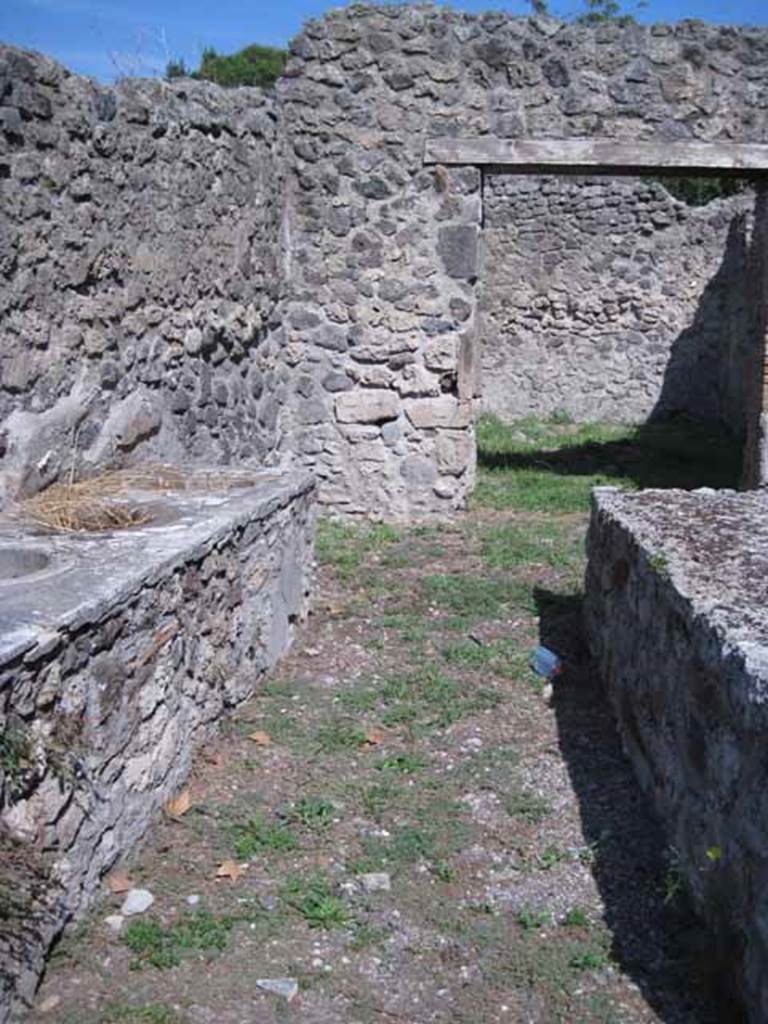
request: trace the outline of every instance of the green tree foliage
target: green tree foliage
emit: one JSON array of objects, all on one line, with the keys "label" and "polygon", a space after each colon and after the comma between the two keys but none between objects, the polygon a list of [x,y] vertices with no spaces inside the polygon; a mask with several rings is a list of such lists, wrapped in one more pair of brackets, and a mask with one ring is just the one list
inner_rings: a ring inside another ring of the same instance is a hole
[{"label": "green tree foliage", "polygon": [[744,178],[734,178],[710,176],[697,177],[679,176],[665,176],[663,177],[653,177],[649,180],[658,182],[670,195],[692,207],[704,206],[716,199],[729,197],[740,193],[749,188],[749,181]]},{"label": "green tree foliage", "polygon": [[583,24],[597,24],[608,21],[632,21],[631,15],[622,14],[621,7],[617,0],[584,0],[586,11],[575,19]]},{"label": "green tree foliage", "polygon": [[219,54],[213,47],[206,47],[203,52],[199,68],[190,72],[186,67],[183,59],[169,62],[166,68],[166,78],[171,79],[186,77],[211,81],[223,86],[256,86],[264,88],[271,87],[283,71],[287,58],[287,51],[254,43],[232,54]]}]

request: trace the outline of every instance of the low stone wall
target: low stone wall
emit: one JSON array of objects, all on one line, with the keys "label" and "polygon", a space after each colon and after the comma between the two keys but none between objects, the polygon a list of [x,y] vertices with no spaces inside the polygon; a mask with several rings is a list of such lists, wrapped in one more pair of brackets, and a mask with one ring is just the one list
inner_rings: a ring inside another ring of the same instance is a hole
[{"label": "low stone wall", "polygon": [[[91,538],[34,539],[33,549],[51,556],[49,568],[0,585],[0,698],[1,702],[0,819],[3,858],[0,879],[0,1021],[5,1022],[31,999],[47,950],[65,925],[91,902],[105,872],[128,855],[164,802],[178,791],[189,770],[193,752],[227,711],[248,697],[291,640],[293,624],[304,616],[309,583],[313,486],[309,478],[272,475],[246,490],[163,499],[157,525]],[[1,549],[19,541],[13,533],[5,533]]]},{"label": "low stone wall", "polygon": [[491,171],[484,175],[483,269],[480,276],[481,401],[483,409],[507,419],[564,410],[578,420],[645,421],[650,415],[683,412],[699,418],[724,422],[740,435],[746,431],[743,375],[733,372],[750,348],[754,297],[747,271],[753,192],[692,208],[671,197],[660,184],[636,179],[529,177]]},{"label": "low stone wall", "polygon": [[723,956],[720,963],[745,1001],[753,1024],[768,1020],[768,872],[766,850],[768,807],[765,777],[768,721],[768,496],[760,493],[652,491],[632,495],[601,488],[595,494],[588,544],[586,620],[590,644],[616,713],[624,745],[643,786],[652,793],[666,825],[678,868],[698,911],[711,928]]}]

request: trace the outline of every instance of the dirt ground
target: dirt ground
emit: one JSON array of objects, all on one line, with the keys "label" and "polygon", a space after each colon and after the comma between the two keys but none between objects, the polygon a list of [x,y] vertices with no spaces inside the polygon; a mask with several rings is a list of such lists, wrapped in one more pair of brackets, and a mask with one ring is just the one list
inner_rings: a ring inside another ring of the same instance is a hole
[{"label": "dirt ground", "polygon": [[[151,891],[155,904],[115,930],[104,919],[118,913],[126,894],[109,892],[57,950],[38,996],[34,1024],[278,1024],[492,1024],[505,1021],[535,1024],[714,1024],[727,1018],[715,1007],[706,937],[687,911],[664,836],[622,755],[612,716],[583,644],[579,597],[585,512],[484,508],[450,525],[429,527],[321,526],[315,608],[291,652],[259,695],[226,722],[220,738],[199,754],[188,788],[189,807],[163,819],[125,866],[131,884]],[[529,652],[541,641],[558,652],[565,668],[550,689],[528,667]]]}]

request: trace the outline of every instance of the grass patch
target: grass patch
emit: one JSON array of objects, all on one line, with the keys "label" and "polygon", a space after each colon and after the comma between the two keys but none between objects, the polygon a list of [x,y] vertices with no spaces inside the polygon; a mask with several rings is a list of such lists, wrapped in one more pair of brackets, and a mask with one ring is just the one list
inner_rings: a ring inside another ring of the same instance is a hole
[{"label": "grass patch", "polygon": [[260,853],[269,852],[287,852],[297,848],[298,840],[292,831],[282,823],[271,821],[260,815],[255,815],[243,823],[232,826],[233,844],[234,852],[238,859],[248,860]]},{"label": "grass patch", "polygon": [[[389,779],[366,786],[361,795],[361,802],[366,815],[377,822],[381,821],[385,813],[395,802],[402,792],[401,787]],[[384,768],[381,761],[378,766],[387,771],[391,771],[392,767]]]},{"label": "grass patch", "polygon": [[235,918],[214,916],[206,911],[186,915],[170,926],[165,926],[156,918],[147,918],[128,922],[123,940],[134,955],[130,965],[133,971],[149,965],[158,969],[167,969],[177,966],[185,953],[196,952],[213,953],[222,951],[226,947],[230,930],[235,922]]},{"label": "grass patch", "polygon": [[424,758],[419,755],[412,753],[404,753],[383,758],[376,762],[373,767],[381,772],[409,775],[427,767],[428,763]]},{"label": "grass patch", "polygon": [[366,735],[364,730],[358,723],[339,716],[331,716],[322,723],[315,732],[315,741],[320,751],[329,754],[333,754],[357,749],[366,743]]},{"label": "grass patch", "polygon": [[334,819],[335,809],[333,804],[324,798],[316,797],[301,797],[295,804],[290,813],[291,820],[305,828],[314,831],[321,831],[330,827]]},{"label": "grass patch", "polygon": [[428,662],[407,675],[391,677],[379,690],[379,698],[385,709],[382,714],[382,720],[385,725],[418,724],[429,727],[446,728],[463,717],[497,705],[502,697],[493,690],[465,685],[445,676],[434,663]]},{"label": "grass patch", "polygon": [[538,909],[526,906],[522,906],[515,916],[516,923],[524,931],[537,930],[551,923],[552,919],[551,913],[545,909]]},{"label": "grass patch", "polygon": [[740,470],[741,454],[738,443],[721,429],[682,418],[639,426],[601,423],[581,424],[525,419],[506,424],[493,415],[483,415],[477,423],[479,478],[473,498],[474,507],[558,513],[580,512],[588,509],[591,487],[608,484],[627,489],[651,487],[736,487]]},{"label": "grass patch", "polygon": [[579,905],[575,905],[568,910],[562,922],[563,926],[568,927],[576,927],[585,928],[589,926],[589,922],[586,910]]},{"label": "grass patch", "polygon": [[512,988],[535,996],[541,1020],[567,1024],[584,1019],[579,1013],[579,1006],[582,1002],[581,990],[585,974],[608,965],[609,936],[603,932],[586,940],[561,936],[555,942],[550,932],[539,925],[538,912],[532,910],[530,926],[521,925],[515,941],[510,944],[507,933],[508,925],[496,918],[475,919],[473,942],[480,951],[480,965],[486,985]]},{"label": "grass patch", "polygon": [[341,580],[350,583],[356,575],[363,561],[382,552],[390,545],[400,540],[400,532],[393,526],[382,523],[374,523],[362,525],[344,523],[326,518],[318,520],[316,529],[315,546],[316,557],[321,564],[332,566]]},{"label": "grass patch", "polygon": [[528,649],[521,650],[513,639],[503,638],[486,643],[479,643],[473,640],[462,640],[447,644],[441,649],[441,655],[448,664],[466,670],[483,668],[506,678],[523,678],[527,676],[529,653]]},{"label": "grass patch", "polygon": [[357,924],[354,929],[352,937],[347,947],[351,952],[359,952],[368,949],[385,941],[388,936],[388,931],[364,923],[362,924]]},{"label": "grass patch", "polygon": [[488,566],[499,569],[513,569],[523,566],[542,565],[557,569],[571,569],[583,559],[583,528],[575,533],[572,527],[544,519],[532,523],[508,522],[484,528],[480,532],[481,555]]},{"label": "grass patch", "polygon": [[561,847],[555,844],[550,844],[541,851],[537,858],[537,865],[541,870],[548,871],[563,863],[569,859],[568,852]]},{"label": "grass patch", "polygon": [[535,611],[531,584],[508,576],[503,577],[468,575],[453,573],[427,576],[421,583],[422,591],[427,601],[437,607],[454,613],[459,619],[453,625],[463,628],[482,620],[505,618],[513,610]]},{"label": "grass patch", "polygon": [[530,790],[522,789],[516,789],[507,795],[504,801],[505,808],[510,815],[531,825],[539,825],[551,812],[551,808],[547,800]]},{"label": "grass patch", "polygon": [[180,1019],[174,1010],[169,1007],[158,1004],[151,1004],[141,1007],[136,1007],[118,1004],[114,1004],[105,1008],[103,1012],[98,1019],[98,1024],[179,1024]]},{"label": "grass patch", "polygon": [[323,875],[316,874],[310,877],[293,876],[286,881],[280,892],[281,900],[289,907],[301,915],[310,928],[321,928],[327,930],[345,926],[349,921],[349,910],[343,900],[336,896],[330,883]]},{"label": "grass patch", "polygon": [[[346,709],[362,713],[376,712],[382,724],[388,727],[406,726],[410,729],[446,728],[463,717],[497,706],[502,698],[501,694],[488,687],[481,687],[467,681],[460,681],[447,677],[436,662],[425,661],[412,671],[390,677],[379,683],[365,685],[341,696],[340,701]],[[335,732],[324,736],[325,749],[330,743],[334,748],[347,746],[345,731],[338,738]],[[356,723],[349,728],[361,730],[361,742],[365,742],[365,735]],[[356,746],[351,735],[349,745]]]},{"label": "grass patch", "polygon": [[381,871],[395,873],[405,867],[424,862],[434,878],[447,882],[453,880],[454,872],[449,863],[450,857],[465,846],[469,833],[469,828],[462,818],[460,805],[451,799],[441,796],[424,800],[423,795],[417,790],[411,803],[409,812],[414,821],[400,823],[388,829],[388,836],[364,836],[361,841],[361,855],[350,863],[349,869],[357,874]]},{"label": "grass patch", "polygon": [[428,626],[423,617],[415,613],[407,612],[399,612],[381,616],[380,625],[385,628],[398,631],[399,640],[408,643],[416,643],[424,641],[429,633]]}]

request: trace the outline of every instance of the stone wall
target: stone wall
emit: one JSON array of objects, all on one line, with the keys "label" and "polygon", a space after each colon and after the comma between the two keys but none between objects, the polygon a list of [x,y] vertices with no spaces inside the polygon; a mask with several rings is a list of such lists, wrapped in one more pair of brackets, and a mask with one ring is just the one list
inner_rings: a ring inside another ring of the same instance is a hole
[{"label": "stone wall", "polygon": [[[263,478],[252,489],[224,494],[181,495],[163,500],[166,516],[138,530],[89,538],[34,538],[33,548],[50,552],[50,571],[0,584],[0,613],[5,627],[0,641],[0,714],[3,723],[0,783],[0,1020],[5,1024],[32,997],[48,948],[64,926],[91,902],[106,871],[126,858],[165,802],[179,790],[188,773],[195,750],[228,711],[250,696],[291,640],[294,626],[306,613],[312,554],[312,483],[309,478]],[[27,551],[31,540],[2,534],[1,541]]]},{"label": "stone wall", "polygon": [[530,177],[490,172],[484,179],[484,258],[480,292],[481,408],[507,419],[564,410],[577,420],[643,421],[652,416],[678,412],[723,422],[742,435],[745,431],[743,380],[732,380],[724,368],[746,352],[750,340],[752,296],[747,273],[748,227],[755,196],[751,193],[693,208],[671,197],[661,185],[634,179]]},{"label": "stone wall", "polygon": [[[768,142],[768,32],[684,22],[674,26],[580,25],[494,13],[476,16],[429,8],[351,6],[306,25],[273,98],[251,89],[225,91],[201,82],[129,82],[109,91],[69,75],[48,61],[5,48],[0,53],[0,177],[2,229],[0,284],[2,467],[7,493],[38,488],[77,462],[84,468],[135,456],[228,461],[298,461],[318,477],[320,500],[339,512],[395,517],[449,513],[463,506],[474,480],[473,402],[478,360],[478,281],[494,259],[482,260],[483,178],[493,215],[499,181],[475,167],[425,166],[425,141],[431,137],[468,137]],[[649,216],[637,214],[640,241],[628,258],[635,277],[632,296],[645,287],[648,251],[658,242],[662,265],[685,231],[700,232],[707,259],[690,256],[680,295],[667,295],[654,267],[646,329],[611,337],[600,329],[581,376],[600,372],[612,407],[647,408],[652,396],[637,383],[651,376],[658,387],[663,347],[670,351],[659,403],[671,408],[683,382],[689,403],[713,404],[707,387],[690,392],[690,365],[703,383],[721,366],[721,322],[732,314],[740,336],[743,311],[727,283],[743,247],[743,228],[693,215],[681,225],[678,210],[653,199]],[[701,289],[717,238],[726,238],[725,270],[715,268],[715,290]],[[559,293],[548,285],[541,311],[559,323]],[[618,316],[624,331],[636,314],[600,307],[595,318]],[[618,266],[599,271],[610,284],[622,273]],[[706,327],[711,309],[720,317],[716,332]],[[739,390],[726,396],[732,410],[740,406]],[[592,358],[611,343],[608,363]],[[529,375],[527,390],[539,393],[538,379]],[[627,251],[627,233],[614,251]],[[692,324],[683,322],[698,300]]]},{"label": "stone wall", "polygon": [[[293,406],[299,421],[292,444],[321,480],[320,498],[348,511],[379,510],[393,515],[460,507],[473,481],[471,407],[481,215],[480,173],[475,169],[424,168],[423,145],[429,136],[569,138],[588,136],[664,142],[685,139],[768,142],[768,33],[684,22],[674,26],[566,25],[547,18],[520,19],[497,13],[476,16],[421,8],[352,8],[310,22],[292,48],[293,57],[279,86],[282,129],[293,157],[288,179],[292,260],[287,350],[296,374]],[[454,383],[448,368],[461,351]]]},{"label": "stone wall", "polygon": [[271,331],[278,290],[281,169],[275,152],[276,128],[273,100],[254,89],[225,90],[200,82],[125,81],[113,89],[102,89],[41,57],[0,46],[0,474],[6,498],[40,488],[64,470],[125,461],[140,444],[143,457],[203,461],[264,460],[275,449],[277,416],[285,385]]},{"label": "stone wall", "polygon": [[635,496],[601,488],[596,493],[588,542],[586,621],[591,647],[615,711],[625,748],[643,785],[653,796],[667,827],[675,867],[720,946],[722,968],[745,999],[753,1024],[768,1020],[768,876],[765,839],[768,817],[765,771],[768,729],[768,497],[763,493],[647,491]]},{"label": "stone wall", "polygon": [[748,268],[749,279],[748,286],[753,297],[752,310],[752,334],[754,341],[744,359],[742,369],[746,382],[744,388],[747,425],[747,437],[743,484],[748,489],[768,484],[768,187],[763,185],[759,189],[755,209],[754,228]]}]

